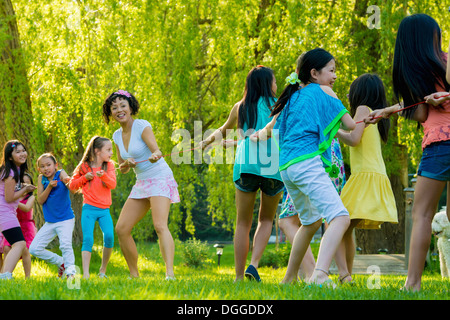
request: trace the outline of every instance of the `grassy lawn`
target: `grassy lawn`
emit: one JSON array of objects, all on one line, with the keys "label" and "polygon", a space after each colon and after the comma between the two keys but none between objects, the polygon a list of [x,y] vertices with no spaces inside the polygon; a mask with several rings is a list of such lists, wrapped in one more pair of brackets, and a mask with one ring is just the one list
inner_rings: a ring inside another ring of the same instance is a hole
[{"label": "grassy lawn", "polygon": [[[140,255],[139,263],[141,275],[140,279],[129,279],[127,266],[119,248],[115,248],[107,271],[108,279],[99,279],[97,275],[101,260],[101,249],[94,246],[91,264],[91,279],[77,279],[70,281],[56,278],[56,267],[33,258],[31,279],[24,279],[21,262],[17,265],[13,280],[0,282],[0,300],[10,299],[17,300],[53,300],[57,299],[72,300],[216,300],[334,300],[449,300],[450,280],[443,280],[437,272],[426,272],[423,281],[423,290],[418,293],[404,292],[400,290],[405,280],[404,275],[380,275],[379,289],[370,289],[373,278],[368,275],[354,275],[354,286],[338,286],[334,289],[311,287],[301,283],[294,285],[279,285],[285,273],[286,268],[261,267],[259,271],[263,283],[251,282],[247,280],[233,284],[234,276],[233,251],[232,245],[226,246],[221,261],[221,266],[217,268],[217,258],[214,247],[210,244],[204,266],[197,268],[186,266],[183,260],[183,243],[176,242],[175,270],[177,279],[173,281],[164,281],[165,270],[157,244],[140,244],[138,248]],[[81,266],[81,257],[80,248],[75,248],[76,265]],[[273,244],[267,250],[275,251]],[[331,276],[337,283],[337,275]]]}]

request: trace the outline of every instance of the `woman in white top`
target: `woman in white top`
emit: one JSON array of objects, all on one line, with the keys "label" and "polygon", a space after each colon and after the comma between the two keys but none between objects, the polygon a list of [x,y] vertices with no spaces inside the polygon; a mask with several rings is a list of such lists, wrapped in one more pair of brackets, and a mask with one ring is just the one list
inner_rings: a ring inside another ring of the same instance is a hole
[{"label": "woman in white top", "polygon": [[160,250],[166,266],[166,279],[174,279],[173,263],[174,255],[174,242],[168,227],[169,205],[180,201],[176,183],[172,171],[163,158],[155,139],[150,123],[146,120],[134,119],[133,116],[138,112],[139,104],[135,97],[125,90],[120,90],[111,94],[105,101],[103,108],[103,116],[107,124],[112,117],[122,127],[114,132],[113,137],[116,147],[120,171],[125,175],[132,167],[136,174],[136,182],[121,212],[115,228],[121,249],[129,268],[131,277],[140,277],[137,264],[138,256],[136,245],[131,235],[132,229],[145,215],[151,207],[153,223],[160,242]]}]

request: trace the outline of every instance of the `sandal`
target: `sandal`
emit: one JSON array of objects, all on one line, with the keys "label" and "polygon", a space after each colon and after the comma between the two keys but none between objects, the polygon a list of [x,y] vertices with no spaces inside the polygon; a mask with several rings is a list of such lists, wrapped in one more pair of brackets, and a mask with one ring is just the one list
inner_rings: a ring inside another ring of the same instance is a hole
[{"label": "sandal", "polygon": [[[341,285],[346,284],[348,284],[353,285],[354,283],[350,273],[345,274],[344,276],[340,276],[338,279]],[[350,281],[346,281],[344,280],[348,278],[349,276],[351,280]]]},{"label": "sandal", "polygon": [[[334,289],[336,288],[336,284],[329,278],[328,279],[321,283],[310,282],[310,285],[307,287],[312,288],[310,287],[315,286],[321,288],[325,287],[328,288]],[[314,270],[320,271],[324,273],[328,276],[329,276],[329,273],[326,271],[322,269],[317,268]]]}]

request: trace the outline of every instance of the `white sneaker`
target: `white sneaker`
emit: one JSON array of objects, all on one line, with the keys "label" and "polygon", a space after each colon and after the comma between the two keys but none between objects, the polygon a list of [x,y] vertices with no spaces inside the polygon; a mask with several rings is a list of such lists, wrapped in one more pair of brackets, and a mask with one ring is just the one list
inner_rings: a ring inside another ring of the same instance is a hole
[{"label": "white sneaker", "polygon": [[67,277],[75,276],[77,273],[75,266],[70,266],[66,268],[65,267],[64,274]]},{"label": "white sneaker", "polygon": [[0,279],[5,280],[9,280],[13,279],[12,273],[10,272],[6,272],[4,273],[0,273]]}]

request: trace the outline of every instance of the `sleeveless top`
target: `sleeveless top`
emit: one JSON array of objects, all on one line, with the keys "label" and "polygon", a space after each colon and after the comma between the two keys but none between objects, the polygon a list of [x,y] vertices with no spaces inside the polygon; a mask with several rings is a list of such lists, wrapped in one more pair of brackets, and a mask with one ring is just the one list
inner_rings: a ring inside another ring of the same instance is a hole
[{"label": "sleeveless top", "polygon": [[[54,223],[63,221],[68,220],[74,218],[74,214],[71,205],[70,195],[69,190],[66,186],[63,181],[58,181],[56,187],[53,187],[46,200],[42,207],[43,207],[44,218],[46,222]],[[42,176],[42,183],[45,190],[50,182],[46,176]],[[61,169],[55,173],[53,180],[60,180]]]},{"label": "sleeveless top", "polygon": [[[265,141],[252,142],[247,136],[245,139],[239,141],[236,151],[234,167],[233,168],[233,181],[239,180],[241,173],[247,173],[269,178],[276,179],[282,181],[279,169],[279,152],[278,147],[274,139],[269,139]],[[257,104],[257,115],[256,124],[254,130],[255,132],[264,128],[272,119],[270,116],[271,111],[264,98],[260,97]],[[248,126],[245,122],[242,129],[244,133],[248,130]],[[275,103],[275,98],[271,102]]]},{"label": "sleeveless top", "polygon": [[[2,171],[0,174],[0,232],[11,228],[19,226],[19,223],[16,216],[16,210],[18,206],[19,199],[8,204],[5,199],[5,182],[3,179],[6,174]],[[14,177],[14,173],[13,170],[10,170],[9,177]],[[18,187],[16,184],[16,190]]]},{"label": "sleeveless top", "polygon": [[383,222],[398,223],[397,210],[394,196],[389,179],[387,175],[381,149],[381,139],[377,125],[369,125],[364,130],[360,143],[354,147],[350,147],[350,160],[351,174],[349,179],[343,188],[341,194],[342,202],[349,212],[351,219],[361,219],[356,228],[369,229],[378,229]]}]

